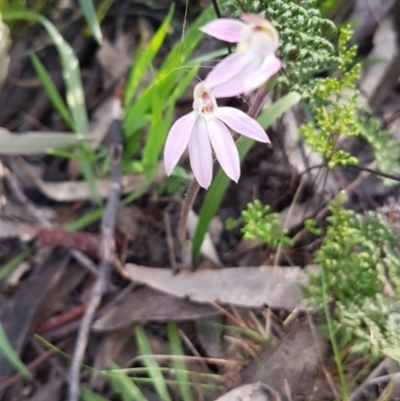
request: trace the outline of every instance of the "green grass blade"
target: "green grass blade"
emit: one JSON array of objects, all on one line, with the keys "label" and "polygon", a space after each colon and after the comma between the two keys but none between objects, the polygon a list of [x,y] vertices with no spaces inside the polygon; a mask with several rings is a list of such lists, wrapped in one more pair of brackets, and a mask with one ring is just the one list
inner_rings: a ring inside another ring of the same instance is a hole
[{"label": "green grass blade", "polygon": [[[158,364],[155,359],[151,357],[143,357],[144,365],[149,368],[149,374],[153,385],[159,397],[164,401],[172,401],[170,396],[166,382],[164,377],[160,369]],[[138,322],[134,326],[134,331],[136,339],[141,355],[152,355],[153,353],[150,345],[144,330],[142,326]]]},{"label": "green grass blade", "polygon": [[162,106],[160,103],[160,98],[157,85],[152,88],[153,98],[153,116],[151,129],[144,148],[142,161],[148,181],[151,181],[157,166],[157,164],[161,150],[165,142],[168,131],[170,127],[176,102],[189,85],[197,71],[199,67],[195,66],[191,70],[178,84],[169,98],[166,103],[168,108],[163,117],[162,112]]},{"label": "green grass blade", "polygon": [[31,376],[29,371],[20,359],[18,355],[14,350],[8,339],[3,327],[0,322],[0,352],[5,358],[21,375],[26,376]]},{"label": "green grass blade", "polygon": [[76,131],[83,134],[87,134],[88,130],[88,120],[87,116],[80,70],[79,65],[79,61],[75,55],[70,45],[65,41],[56,28],[49,20],[40,14],[32,11],[10,11],[3,14],[3,21],[26,20],[42,24],[48,33],[52,41],[56,47],[60,57],[63,72],[63,76],[66,86],[66,93],[67,103],[72,113]]},{"label": "green grass blade", "polygon": [[91,211],[74,221],[64,226],[63,229],[68,232],[72,232],[81,230],[88,226],[88,225],[92,224],[96,221],[100,220],[104,212],[104,208],[98,208],[98,209]]},{"label": "green grass blade", "polygon": [[36,73],[40,80],[51,102],[55,108],[70,128],[75,131],[74,123],[70,113],[62,98],[52,80],[49,74],[40,59],[36,55],[35,53],[31,52],[29,56]]},{"label": "green grass blade", "polygon": [[[193,249],[192,254],[195,263],[199,257],[201,245],[210,223],[217,211],[220,205],[224,195],[230,183],[230,179],[225,174],[221,168],[217,174],[206,196],[200,211],[198,225],[193,240]],[[300,97],[297,93],[291,92],[261,112],[258,121],[265,130],[286,111],[292,107],[300,101]],[[237,143],[240,159],[243,160],[255,142],[248,138],[242,136]]]},{"label": "green grass blade", "polygon": [[[181,42],[176,43],[162,64],[157,75],[154,80],[154,85],[158,85],[158,92],[163,95],[165,103],[169,98],[171,93],[182,79],[186,69],[184,65],[192,53],[199,43],[204,34],[198,29],[207,22],[215,15],[212,7],[207,7],[202,13],[192,24]],[[130,137],[140,130],[144,121],[145,116],[151,113],[152,101],[152,95],[151,91],[154,86],[148,86],[135,103],[132,108],[125,110],[124,131],[125,137]],[[190,63],[190,68],[194,65]],[[139,122],[137,121],[143,119]]]},{"label": "green grass blade", "polygon": [[[64,82],[66,87],[66,101],[70,110],[74,124],[75,132],[87,135],[88,131],[88,118],[86,109],[84,92],[80,73],[79,61],[75,55],[71,46],[65,41],[56,28],[49,20],[37,12],[31,11],[7,11],[3,16],[3,21],[26,20],[42,24],[48,33],[58,52],[60,57]],[[97,204],[101,204],[101,199],[98,193],[95,181],[95,176],[92,165],[88,162],[82,162],[82,169],[93,197]],[[85,144],[80,147],[81,152],[86,153],[91,149]]]},{"label": "green grass blade", "polygon": [[156,168],[160,146],[159,147],[160,138],[164,139],[166,135],[167,124],[163,121],[162,110],[162,99],[159,94],[157,86],[154,86],[151,91],[153,100],[152,105],[152,117],[151,128],[145,146],[142,159],[144,171],[146,177],[149,183]]},{"label": "green grass blade", "polygon": [[85,387],[81,387],[80,389],[81,391],[80,397],[81,401],[108,401],[107,399],[95,393],[89,389]]},{"label": "green grass blade", "polygon": [[[147,401],[146,397],[143,394],[139,388],[130,378],[125,375],[118,374],[113,375],[111,370],[105,374],[110,381],[114,391],[121,395],[123,401]],[[114,369],[120,369],[116,364],[112,364],[111,368]]]},{"label": "green grass blade", "polygon": [[4,279],[9,273],[21,263],[24,259],[30,255],[31,251],[30,249],[25,250],[14,257],[6,263],[0,268],[0,280]]},{"label": "green grass blade", "polygon": [[93,34],[93,36],[98,44],[101,45],[103,40],[102,34],[99,23],[97,17],[95,8],[92,0],[79,0],[81,8],[83,12],[87,22]]},{"label": "green grass blade", "polygon": [[[193,401],[193,396],[191,392],[191,384],[189,380],[189,376],[188,372],[186,368],[186,364],[184,360],[174,360],[173,358],[172,363],[175,371],[182,400],[185,401]],[[170,346],[171,354],[174,355],[185,355],[179,334],[178,329],[176,322],[170,321],[167,324],[167,334]]]},{"label": "green grass blade", "polygon": [[162,24],[152,38],[145,51],[138,53],[136,56],[128,78],[125,91],[124,102],[125,109],[129,107],[131,102],[135,95],[143,76],[149,67],[164,41],[170,25],[174,11],[174,4],[172,4],[167,15]]},{"label": "green grass blade", "polygon": [[266,129],[270,126],[280,117],[288,110],[297,104],[298,104],[302,97],[296,92],[290,92],[267,108],[264,108],[257,119],[257,120],[264,129]]}]

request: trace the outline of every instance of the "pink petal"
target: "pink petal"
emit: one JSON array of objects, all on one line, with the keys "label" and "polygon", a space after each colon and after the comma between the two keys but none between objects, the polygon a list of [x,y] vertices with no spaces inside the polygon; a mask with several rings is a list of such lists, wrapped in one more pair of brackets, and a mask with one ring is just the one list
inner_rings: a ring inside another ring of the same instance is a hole
[{"label": "pink petal", "polygon": [[249,62],[249,57],[248,53],[244,52],[242,53],[233,53],[229,55],[217,64],[211,71],[205,79],[204,83],[208,88],[212,88],[225,82],[231,79],[236,75],[240,73],[246,66]]},{"label": "pink petal", "polygon": [[262,25],[266,24],[264,23],[269,21],[257,14],[251,13],[245,13],[247,14],[242,14],[240,17],[242,20],[248,24],[252,24],[260,26],[264,26]]},{"label": "pink petal", "polygon": [[266,143],[271,143],[267,135],[264,130],[258,122],[253,119],[243,112],[237,109],[229,107],[219,107],[215,113],[215,116],[229,127],[234,131],[255,140]]},{"label": "pink petal", "polygon": [[220,120],[208,120],[207,125],[211,143],[217,158],[222,168],[230,179],[237,182],[240,176],[240,161],[237,148],[231,134],[226,126]]},{"label": "pink petal", "polygon": [[[226,71],[227,76],[230,75],[229,79],[225,81],[210,87],[211,87],[211,95],[217,98],[226,97],[230,97],[239,95],[245,92],[245,83],[248,76],[258,70],[261,66],[263,61],[263,57],[258,54],[254,52],[246,52],[242,53],[239,53],[246,57],[247,62],[242,69],[232,69],[236,74],[232,76],[229,71],[229,67],[228,62],[224,64]],[[206,79],[208,87],[208,76]],[[226,59],[221,62],[225,62]]]},{"label": "pink petal", "polygon": [[279,71],[282,67],[282,63],[280,59],[273,55],[271,55],[265,59],[263,63],[259,69],[248,75],[245,81],[244,86],[245,92],[247,93],[255,89],[260,87]]},{"label": "pink petal", "polygon": [[239,42],[241,38],[241,33],[242,29],[247,26],[243,22],[233,19],[225,19],[221,18],[212,21],[200,28],[200,32],[201,31],[220,40],[228,42],[235,43]]},{"label": "pink petal", "polygon": [[199,117],[193,127],[192,134],[189,141],[189,150],[190,162],[194,175],[200,186],[206,189],[210,186],[212,179],[213,162],[212,161],[212,152],[208,132],[206,123],[204,118]]},{"label": "pink petal", "polygon": [[167,138],[164,150],[164,162],[165,168],[167,175],[170,175],[172,171],[177,164],[184,151],[188,145],[192,130],[198,116],[198,114],[193,111],[177,120],[173,125],[170,130]]}]

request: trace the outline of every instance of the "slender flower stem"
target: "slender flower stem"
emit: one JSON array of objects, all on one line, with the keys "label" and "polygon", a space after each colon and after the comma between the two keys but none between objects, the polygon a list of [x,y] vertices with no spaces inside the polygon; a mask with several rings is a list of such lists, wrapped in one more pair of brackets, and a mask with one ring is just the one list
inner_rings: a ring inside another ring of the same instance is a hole
[{"label": "slender flower stem", "polygon": [[[186,194],[183,204],[178,228],[178,237],[179,243],[182,248],[186,246],[186,229],[188,217],[189,213],[192,208],[193,204],[195,200],[200,187],[196,179],[193,179]],[[257,92],[249,109],[247,114],[254,119],[257,116],[262,106],[266,96],[268,92],[264,88],[260,88]],[[237,134],[234,134],[234,138],[235,142],[241,137]],[[214,161],[216,156],[213,156]]]},{"label": "slender flower stem", "polygon": [[258,115],[260,111],[266,96],[268,93],[268,91],[262,87],[257,92],[247,114],[252,118],[254,118]]},{"label": "slender flower stem", "polygon": [[179,242],[181,247],[185,247],[186,243],[186,229],[188,217],[189,213],[192,208],[195,199],[200,187],[196,179],[193,179],[190,185],[183,203],[178,229],[178,236]]}]

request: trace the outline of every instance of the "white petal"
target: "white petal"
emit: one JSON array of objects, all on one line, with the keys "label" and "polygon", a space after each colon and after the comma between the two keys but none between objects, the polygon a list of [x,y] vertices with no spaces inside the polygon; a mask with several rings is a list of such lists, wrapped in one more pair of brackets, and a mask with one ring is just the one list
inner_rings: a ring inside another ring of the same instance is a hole
[{"label": "white petal", "polygon": [[172,171],[177,164],[184,151],[188,145],[192,131],[194,125],[198,114],[193,111],[177,120],[173,125],[170,130],[167,138],[164,150],[164,162],[165,168],[167,175],[170,175]]},{"label": "white petal", "polygon": [[217,98],[224,97],[231,97],[239,95],[245,92],[245,83],[248,76],[256,71],[261,67],[263,60],[261,56],[253,52],[246,52],[241,54],[247,54],[247,63],[244,67],[228,80],[220,84],[213,86],[211,90],[211,95]]},{"label": "white petal", "polygon": [[189,150],[190,162],[194,175],[200,186],[206,189],[210,186],[212,179],[213,162],[212,161],[212,152],[206,123],[204,118],[199,117],[193,127],[192,134],[189,141]]},{"label": "white petal", "polygon": [[240,176],[240,161],[238,152],[234,141],[231,134],[226,126],[220,121],[215,119],[207,121],[207,125],[211,143],[216,155],[218,161],[228,177],[237,182]]},{"label": "white petal", "polygon": [[266,82],[280,70],[282,66],[282,61],[273,55],[266,58],[260,68],[248,75],[247,79],[245,80],[244,87],[246,93],[251,91],[262,86]]},{"label": "white petal", "polygon": [[220,40],[232,43],[236,43],[240,41],[242,29],[247,26],[243,22],[233,19],[227,19],[221,18],[212,21],[200,28],[200,32],[201,31]]},{"label": "white petal", "polygon": [[237,75],[250,63],[251,59],[251,54],[245,52],[241,53],[233,53],[229,55],[221,61],[213,68],[204,81],[204,85],[209,88],[213,88],[224,83]]},{"label": "white petal", "polygon": [[267,135],[264,130],[258,122],[253,119],[243,112],[237,109],[229,107],[219,107],[215,113],[215,116],[229,127],[234,131],[255,140],[266,143],[271,143]]}]

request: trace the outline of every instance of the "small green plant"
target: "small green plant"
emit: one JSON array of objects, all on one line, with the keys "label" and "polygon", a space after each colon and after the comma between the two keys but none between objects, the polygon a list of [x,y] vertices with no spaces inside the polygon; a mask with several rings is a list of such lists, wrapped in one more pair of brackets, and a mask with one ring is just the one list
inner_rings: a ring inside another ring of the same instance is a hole
[{"label": "small green plant", "polygon": [[[393,138],[393,134],[389,131],[381,128],[381,122],[375,117],[367,113],[363,113],[358,117],[358,121],[361,136],[371,145],[373,156],[376,162],[377,168],[382,172],[392,174],[400,174],[400,169],[399,157],[400,151],[400,141]],[[395,181],[386,178],[382,178],[383,183],[388,186],[395,184]]]},{"label": "small green plant", "polygon": [[227,218],[225,221],[224,227],[225,225],[225,230],[230,231],[235,230],[233,229],[237,228],[238,224],[237,220],[231,217]]},{"label": "small green plant", "polygon": [[242,229],[244,239],[249,240],[253,240],[258,237],[264,244],[268,244],[276,247],[281,244],[284,245],[292,245],[292,241],[288,236],[288,230],[280,230],[281,224],[278,213],[270,213],[270,206],[266,205],[264,207],[259,200],[255,200],[247,205],[247,210],[242,211],[242,215],[244,219],[245,223],[244,227]]},{"label": "small green plant", "polygon": [[324,311],[327,302],[334,323],[335,333],[340,347],[351,344],[351,351],[362,354],[372,353],[376,355],[379,351],[391,347],[400,347],[400,338],[397,327],[394,323],[400,319],[400,304],[398,300],[400,295],[400,259],[397,249],[398,239],[382,216],[372,212],[363,217],[353,211],[341,209],[344,195],[340,194],[330,205],[331,216],[327,218],[328,226],[324,242],[315,255],[315,262],[321,266],[322,274],[311,274],[310,286],[304,292],[311,302]]},{"label": "small green plant", "polygon": [[348,48],[347,44],[350,40],[352,33],[349,27],[343,27],[340,33],[338,49],[339,61],[337,76],[313,79],[314,85],[312,92],[307,93],[308,103],[305,107],[311,109],[314,119],[301,127],[301,132],[307,144],[316,152],[322,155],[327,162],[328,168],[332,168],[338,165],[357,164],[358,160],[346,151],[336,149],[336,145],[339,138],[344,135],[359,135],[361,130],[358,121],[358,116],[359,107],[358,102],[359,94],[355,86],[360,76],[360,65],[354,62],[357,50],[355,46]]}]

